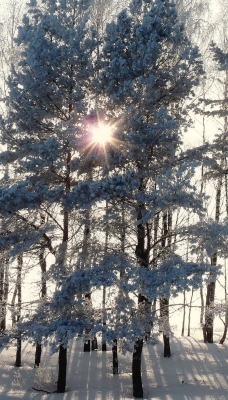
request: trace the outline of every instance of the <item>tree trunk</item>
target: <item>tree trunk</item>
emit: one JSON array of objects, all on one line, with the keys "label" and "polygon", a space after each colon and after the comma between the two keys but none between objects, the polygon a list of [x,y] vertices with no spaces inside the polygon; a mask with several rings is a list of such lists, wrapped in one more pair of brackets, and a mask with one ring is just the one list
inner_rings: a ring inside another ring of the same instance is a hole
[{"label": "tree trunk", "polygon": [[0,278],[0,296],[1,310],[0,331],[4,332],[6,328],[6,322],[7,304],[9,289],[9,260],[8,256],[3,255],[2,260]]},{"label": "tree trunk", "polygon": [[117,339],[113,340],[112,352],[113,356],[113,375],[115,375],[119,373],[118,368],[118,361],[117,340],[115,340]]},{"label": "tree trunk", "polygon": [[194,289],[192,289],[191,294],[189,306],[188,322],[188,331],[187,336],[190,336],[191,328],[191,318],[192,304],[194,292]]},{"label": "tree trunk", "polygon": [[212,307],[214,307],[212,305],[214,301],[215,295],[215,283],[213,280],[207,287],[206,305],[205,324],[205,342],[209,343],[213,343],[213,327],[214,315]]},{"label": "tree trunk", "polygon": [[[41,250],[40,248],[39,261],[41,269],[41,298],[43,299],[46,297],[47,293],[46,274],[47,268],[45,254],[45,250],[42,246]],[[35,359],[34,368],[40,367],[39,366],[41,362],[42,349],[42,345],[41,342],[37,342],[36,344]]]},{"label": "tree trunk", "polygon": [[59,348],[59,369],[58,374],[57,389],[57,393],[64,393],[66,388],[66,381],[67,363],[67,348],[63,345],[61,344]]},{"label": "tree trunk", "polygon": [[[22,291],[21,282],[21,278],[23,262],[23,256],[22,254],[18,256],[17,276],[17,286],[18,306],[16,322],[19,322],[21,315],[21,306],[22,299],[21,295],[22,295],[21,289]],[[17,339],[17,347],[16,356],[15,367],[21,367],[21,336],[20,332],[18,332]]]},{"label": "tree trunk", "polygon": [[203,293],[203,289],[201,286],[200,291],[201,304],[200,315],[200,325],[203,326],[203,322],[204,310],[204,300]]},{"label": "tree trunk", "polygon": [[[171,357],[170,341],[169,336],[169,299],[168,297],[166,298],[161,298],[160,301],[160,316],[162,320],[163,332],[164,355],[164,357]],[[162,248],[164,252],[165,253],[170,250],[171,244],[171,238],[170,234],[172,227],[172,215],[171,210],[167,210],[163,212],[163,221],[162,219],[163,227],[163,235],[161,243]]]},{"label": "tree trunk", "polygon": [[[85,339],[84,342],[84,352],[90,352],[91,345],[90,341],[91,343],[90,339]],[[86,335],[88,335],[90,331],[89,329],[86,329],[85,332]]]},{"label": "tree trunk", "polygon": [[92,340],[92,351],[99,349],[98,348],[97,338],[95,336]]},{"label": "tree trunk", "polygon": [[160,300],[160,313],[163,324],[163,333],[164,353],[164,357],[171,357],[170,341],[169,336],[169,332],[168,334],[169,328],[169,299],[165,298],[161,299]]},{"label": "tree trunk", "polygon": [[[147,223],[143,223],[143,213],[145,209],[145,204],[139,202],[137,212],[137,243],[135,251],[137,261],[140,267],[143,268],[148,269],[149,263],[149,256],[151,248],[151,240],[149,224]],[[132,365],[133,396],[136,398],[143,398],[143,392],[141,372],[141,360],[143,344],[143,339],[137,338],[135,341],[133,354]],[[145,336],[148,329],[149,320],[145,325],[145,313],[148,308],[148,300],[143,294],[139,292],[138,299],[138,303],[139,313],[142,314],[142,321],[144,318],[144,326],[143,326]],[[143,192],[144,184],[143,178],[141,178],[139,192]],[[141,289],[143,290],[143,286]]]},{"label": "tree trunk", "polygon": [[39,366],[41,361],[42,347],[41,343],[39,342],[36,343],[35,359],[34,368],[40,367]]},{"label": "tree trunk", "polygon": [[[213,343],[213,335],[214,315],[214,311],[215,289],[215,285],[217,274],[215,270],[217,263],[217,254],[216,252],[212,255],[211,260],[210,281],[207,287],[206,302],[205,319],[205,323],[204,332],[205,330],[204,338],[207,343]],[[222,182],[222,177],[219,177],[216,192],[215,216],[215,221],[219,223],[220,215],[221,196]],[[224,162],[224,157],[221,161],[221,168]]]},{"label": "tree trunk", "polygon": [[183,316],[182,325],[181,336],[184,336],[185,329],[185,325],[186,309],[186,291],[184,291],[184,297],[183,312]]},{"label": "tree trunk", "polygon": [[143,345],[143,339],[139,339],[135,341],[133,356],[132,367],[132,372],[133,392],[133,397],[138,398],[143,398],[143,391],[141,373],[141,361]]},{"label": "tree trunk", "polygon": [[226,312],[225,317],[224,330],[223,334],[219,342],[221,344],[223,344],[225,340],[227,335],[228,325],[228,306],[226,306]]},{"label": "tree trunk", "polygon": [[20,333],[19,336],[17,339],[17,347],[16,354],[15,367],[21,367],[21,342]]},{"label": "tree trunk", "polygon": [[[64,277],[67,273],[67,248],[69,237],[69,213],[67,209],[63,209],[63,230],[62,245],[63,245],[59,260],[60,264],[60,271]],[[57,393],[64,393],[66,388],[66,384],[67,362],[67,348],[64,344],[60,344],[59,349],[58,370]],[[70,178],[71,170],[71,153],[72,152],[68,151],[66,161],[66,170],[65,185],[66,193],[70,193],[71,183],[71,176]],[[69,113],[71,110],[71,106],[69,106]],[[64,339],[64,337],[61,338]]]}]

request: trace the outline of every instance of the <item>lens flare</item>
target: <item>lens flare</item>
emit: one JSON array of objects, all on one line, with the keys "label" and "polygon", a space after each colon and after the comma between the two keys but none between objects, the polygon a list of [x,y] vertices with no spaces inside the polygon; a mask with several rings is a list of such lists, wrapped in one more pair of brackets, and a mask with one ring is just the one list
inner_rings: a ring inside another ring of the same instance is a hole
[{"label": "lens flare", "polygon": [[97,144],[101,146],[105,146],[108,143],[112,142],[113,136],[113,130],[114,130],[113,126],[107,124],[103,122],[99,121],[100,122],[96,125],[90,127],[91,137],[91,141],[93,144]]}]

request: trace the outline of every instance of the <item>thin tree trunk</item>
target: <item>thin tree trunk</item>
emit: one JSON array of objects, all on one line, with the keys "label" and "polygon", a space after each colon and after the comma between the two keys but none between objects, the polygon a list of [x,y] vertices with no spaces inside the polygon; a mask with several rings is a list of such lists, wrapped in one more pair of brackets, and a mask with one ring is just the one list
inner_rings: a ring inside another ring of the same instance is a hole
[{"label": "thin tree trunk", "polygon": [[[23,257],[23,255],[19,255],[18,257],[17,276],[17,295],[18,299],[17,306],[18,308],[17,313],[16,322],[19,322],[21,314],[21,310],[22,296],[21,298],[22,292],[21,279],[22,275]],[[15,367],[21,367],[21,335],[19,331],[18,330],[17,339],[17,345],[16,356]]]},{"label": "thin tree trunk", "polygon": [[224,329],[223,334],[221,338],[219,343],[222,344],[223,344],[225,340],[227,335],[228,325],[228,311],[227,294],[227,276],[226,259],[225,261],[225,268],[224,279],[225,297],[225,314]]},{"label": "thin tree trunk", "polygon": [[[46,275],[47,267],[45,255],[45,249],[43,246],[40,250],[39,258],[39,262],[41,270],[41,296],[42,300],[46,297],[47,293]],[[37,342],[36,344],[35,359],[34,368],[40,367],[39,366],[41,362],[42,349],[42,345],[41,342]]]},{"label": "thin tree trunk", "polygon": [[4,332],[6,328],[6,321],[7,305],[9,289],[9,257],[4,254],[3,253],[1,266],[0,281],[0,302],[1,306],[0,325],[0,332]]},{"label": "thin tree trunk", "polygon": [[[83,236],[82,249],[80,259],[80,267],[82,270],[89,267],[90,260],[88,255],[89,253],[89,248],[91,233],[91,224],[90,209],[87,209],[85,215],[85,219]],[[87,309],[91,311],[91,320],[92,318],[92,302],[90,288],[90,283],[88,280],[87,284],[88,288],[88,292],[85,294],[85,298],[87,302]],[[90,352],[91,348],[91,342],[90,338],[86,337],[84,341],[84,352]],[[91,170],[88,174],[88,179],[92,180],[92,177]],[[90,332],[90,329],[86,329],[85,332],[86,336],[88,336]]]},{"label": "thin tree trunk", "polygon": [[[58,364],[59,368],[58,373],[57,389],[57,393],[65,393],[66,384],[67,362],[67,346],[61,343],[59,347],[59,355]],[[69,212],[66,210],[64,210],[63,217],[63,231],[62,246],[63,244],[62,252],[60,256],[60,264],[62,275],[66,275],[67,271],[66,267],[67,259],[67,246],[69,238]],[[71,153],[72,152],[68,151],[66,161],[66,167],[65,188],[67,193],[70,193],[71,183],[70,175],[71,171]],[[69,105],[69,114],[72,109],[72,105]],[[65,337],[61,339],[66,339]]]},{"label": "thin tree trunk", "polygon": [[[137,212],[137,243],[135,251],[137,261],[140,267],[147,269],[149,265],[149,256],[151,248],[151,241],[149,225],[142,222],[143,218],[143,213],[145,209],[145,205],[139,202]],[[132,371],[133,391],[133,395],[135,398],[139,398],[143,397],[143,392],[141,372],[141,361],[143,345],[143,339],[137,338],[135,341],[132,362]],[[138,305],[139,311],[142,315],[142,320],[145,319],[145,315],[148,310],[148,299],[141,293],[139,293],[138,298]],[[140,192],[144,190],[144,182],[142,177],[141,179],[139,190]],[[144,322],[144,330],[145,337],[148,332],[145,332],[149,329],[147,328],[149,320],[146,325]],[[143,286],[141,289],[143,290]]]},{"label": "thin tree trunk", "polygon": [[[213,338],[214,312],[213,307],[214,309],[215,291],[215,286],[217,274],[215,270],[217,263],[217,253],[215,252],[211,258],[211,268],[209,278],[210,282],[207,286],[206,303],[205,318],[205,342],[209,343],[213,343]],[[222,176],[218,180],[218,184],[216,192],[216,198],[215,217],[215,221],[219,223],[220,215],[221,194],[222,182]],[[223,165],[223,160],[221,162]]]},{"label": "thin tree trunk", "polygon": [[[164,357],[171,357],[170,341],[169,334],[169,298],[161,298],[160,301],[160,318],[162,319],[163,333],[164,355]],[[163,221],[162,219],[163,227],[163,237],[161,243],[164,252],[166,250],[166,246],[169,250],[171,246],[171,236],[168,234],[171,232],[172,226],[172,215],[170,210],[168,210],[163,213]],[[167,242],[167,246],[166,245]]]},{"label": "thin tree trunk", "polygon": [[200,325],[203,326],[204,309],[204,300],[203,289],[201,286],[200,291],[201,304],[200,315]]},{"label": "thin tree trunk", "polygon": [[[106,199],[105,218],[106,216],[105,233],[105,245],[104,254],[106,255],[108,251],[108,242],[109,234],[108,215],[109,212],[108,207],[108,202]],[[107,287],[103,286],[102,301],[102,320],[103,326],[106,326],[107,321],[106,320],[106,288]],[[104,335],[104,333],[102,333],[102,351],[106,351],[107,350],[107,346],[106,341]]]},{"label": "thin tree trunk", "polygon": [[[225,262],[225,268],[224,279],[225,297],[225,316],[224,327],[224,331],[219,343],[222,344],[223,344],[225,340],[227,335],[228,325],[228,305],[227,298],[228,300],[227,291],[227,272],[226,259]],[[225,188],[226,206],[226,214],[228,218],[228,188],[227,175],[225,175]],[[227,169],[227,160],[225,157],[225,166]]]},{"label": "thin tree trunk", "polygon": [[189,305],[188,323],[188,329],[187,336],[190,336],[191,328],[191,318],[192,304],[194,292],[194,289],[192,288],[190,300]]},{"label": "thin tree trunk", "polygon": [[186,311],[186,291],[184,291],[184,297],[183,310],[183,314],[182,325],[181,336],[184,336],[185,329],[185,325]]}]

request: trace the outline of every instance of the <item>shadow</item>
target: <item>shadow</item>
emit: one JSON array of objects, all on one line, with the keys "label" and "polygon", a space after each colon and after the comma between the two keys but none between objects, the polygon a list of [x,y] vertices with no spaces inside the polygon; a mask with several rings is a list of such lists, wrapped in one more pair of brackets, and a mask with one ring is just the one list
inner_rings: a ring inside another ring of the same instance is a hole
[{"label": "shadow", "polygon": [[[132,356],[131,352],[125,355],[119,353],[119,375],[113,376],[112,371],[112,352],[110,348],[106,352],[94,351],[90,353],[83,353],[83,339],[71,341],[68,352],[67,392],[63,394],[39,392],[31,390],[37,373],[43,372],[41,379],[46,380],[48,371],[53,371],[53,380],[57,381],[58,367],[58,353],[50,355],[48,348],[43,348],[41,369],[33,369],[34,355],[34,347],[27,343],[23,349],[24,360],[22,368],[15,368],[11,363],[11,359],[15,354],[15,347],[8,350],[1,351],[0,366],[0,400],[13,400],[17,398],[27,400],[132,400],[132,389],[131,366]],[[144,391],[144,399],[151,400],[228,400],[228,384],[227,343],[222,346],[218,344],[206,344],[193,338],[179,338],[173,337],[171,343],[172,357],[164,359],[163,354],[163,345],[162,340],[155,345],[149,342],[144,343],[142,361],[142,375]]]}]

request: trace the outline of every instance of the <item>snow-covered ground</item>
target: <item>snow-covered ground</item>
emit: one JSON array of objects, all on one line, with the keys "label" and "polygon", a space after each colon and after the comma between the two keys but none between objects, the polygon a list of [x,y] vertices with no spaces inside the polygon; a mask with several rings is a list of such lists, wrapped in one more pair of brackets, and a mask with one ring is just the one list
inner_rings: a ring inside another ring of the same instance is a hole
[{"label": "snow-covered ground", "polygon": [[[2,349],[0,353],[0,399],[13,400],[17,399],[54,400],[109,400],[132,399],[131,364],[131,355],[119,355],[120,373],[117,377],[112,375],[112,354],[110,349],[104,353],[99,350],[91,353],[83,353],[83,344],[81,340],[73,341],[69,350],[67,383],[68,391],[64,394],[48,394],[33,388],[50,391],[55,390],[55,383],[57,379],[57,354],[50,356],[47,347],[44,351],[42,365],[39,369],[33,369],[34,357],[34,347],[24,342],[23,349],[23,364],[21,368],[14,368],[15,348]],[[174,336],[171,343],[172,355],[171,359],[164,359],[162,355],[162,342],[155,345],[149,343],[144,345],[142,369],[144,392],[145,399],[162,400],[228,400],[228,341],[223,345],[218,344],[220,335],[216,336],[215,344],[204,344],[201,337],[201,332],[195,333],[194,337],[184,338]]]}]

